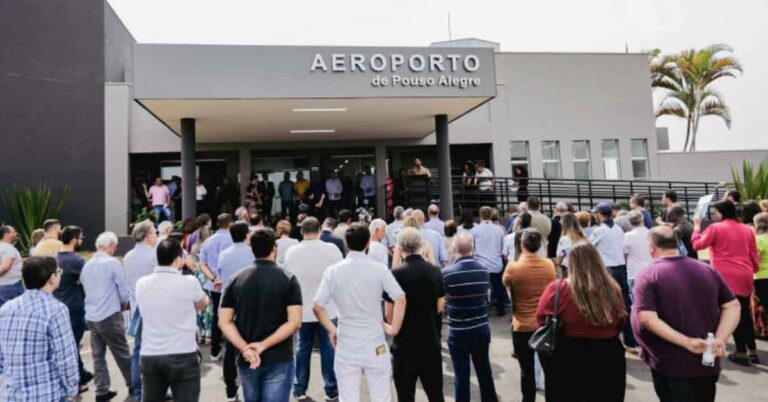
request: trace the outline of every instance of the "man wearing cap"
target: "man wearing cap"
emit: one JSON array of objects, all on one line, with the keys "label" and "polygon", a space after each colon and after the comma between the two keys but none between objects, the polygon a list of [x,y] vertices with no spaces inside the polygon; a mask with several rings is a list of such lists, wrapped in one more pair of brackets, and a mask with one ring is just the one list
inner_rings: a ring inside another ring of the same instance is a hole
[{"label": "man wearing cap", "polygon": [[[616,281],[620,286],[628,314],[631,310],[631,303],[627,278],[627,271],[625,257],[623,252],[624,232],[612,219],[613,207],[611,203],[601,203],[597,205],[593,211],[596,215],[599,225],[589,238],[599,252],[601,256],[603,264],[607,267]],[[624,343],[628,350],[633,353],[636,344],[629,321],[627,321],[623,333]]]}]

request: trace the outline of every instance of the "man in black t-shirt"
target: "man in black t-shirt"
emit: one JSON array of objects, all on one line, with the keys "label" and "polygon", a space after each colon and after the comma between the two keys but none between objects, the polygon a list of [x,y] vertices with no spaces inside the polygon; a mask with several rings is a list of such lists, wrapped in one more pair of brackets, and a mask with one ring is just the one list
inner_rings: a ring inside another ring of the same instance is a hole
[{"label": "man in black t-shirt", "polygon": [[[430,402],[444,402],[440,334],[441,319],[439,315],[443,312],[445,291],[440,269],[424,260],[420,253],[422,239],[418,230],[411,228],[403,228],[398,235],[398,244],[404,256],[404,264],[393,269],[392,273],[408,298],[404,321],[400,332],[394,338],[391,348],[393,359],[393,375],[399,402],[415,401],[416,380],[420,379],[424,390]],[[387,317],[390,318],[393,305],[385,294]]]},{"label": "man in black t-shirt", "polygon": [[240,353],[237,360],[245,400],[288,401],[294,374],[293,345],[293,335],[302,325],[302,300],[300,286],[295,276],[277,266],[275,262],[276,250],[274,232],[270,229],[257,229],[251,237],[251,247],[256,260],[255,265],[239,271],[229,282],[224,291],[218,323],[227,339]]}]

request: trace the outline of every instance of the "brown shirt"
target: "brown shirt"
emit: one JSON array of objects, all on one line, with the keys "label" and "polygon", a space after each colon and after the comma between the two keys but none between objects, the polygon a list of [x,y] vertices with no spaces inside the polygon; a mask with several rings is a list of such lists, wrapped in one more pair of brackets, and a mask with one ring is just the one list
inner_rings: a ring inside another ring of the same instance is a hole
[{"label": "brown shirt", "polygon": [[63,243],[57,239],[47,238],[43,238],[35,247],[34,252],[34,256],[41,257],[55,257],[61,247],[62,247]]},{"label": "brown shirt", "polygon": [[513,307],[513,317],[512,326],[514,332],[534,332],[538,327],[536,312],[540,297],[549,283],[555,279],[555,269],[552,261],[537,254],[531,255],[524,254],[518,261],[510,262],[505,269],[502,280],[510,289]]}]

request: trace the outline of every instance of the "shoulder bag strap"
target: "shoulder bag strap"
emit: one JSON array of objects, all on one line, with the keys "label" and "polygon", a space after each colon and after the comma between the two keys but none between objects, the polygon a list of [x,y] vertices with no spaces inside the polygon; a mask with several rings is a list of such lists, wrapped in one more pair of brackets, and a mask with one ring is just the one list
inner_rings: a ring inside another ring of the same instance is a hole
[{"label": "shoulder bag strap", "polygon": [[559,306],[559,290],[560,284],[556,279],[555,286],[554,306],[553,309],[553,319],[557,319],[557,310]]}]

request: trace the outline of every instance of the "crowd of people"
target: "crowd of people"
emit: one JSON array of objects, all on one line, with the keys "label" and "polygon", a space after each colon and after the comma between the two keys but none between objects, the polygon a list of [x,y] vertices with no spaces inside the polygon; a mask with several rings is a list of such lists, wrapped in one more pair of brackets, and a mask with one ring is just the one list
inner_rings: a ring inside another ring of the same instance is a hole
[{"label": "crowd of people", "polygon": [[[370,401],[390,401],[392,381],[399,401],[414,401],[419,380],[429,401],[444,401],[441,341],[445,338],[453,367],[454,400],[469,402],[471,369],[473,365],[482,401],[498,401],[490,355],[490,312],[511,318],[511,349],[520,366],[520,399],[530,402],[542,388],[547,401],[623,401],[626,387],[626,353],[639,354],[650,368],[656,393],[661,401],[713,401],[720,370],[720,356],[743,366],[758,364],[751,297],[768,306],[768,203],[742,202],[737,191],[712,205],[713,220],[705,227],[698,215],[691,222],[671,189],[662,196],[663,211],[655,220],[639,195],[629,199],[630,209],[602,202],[589,211],[575,211],[571,204],[557,203],[550,218],[542,213],[540,200],[532,195],[502,216],[490,206],[463,211],[460,219],[443,220],[436,204],[425,211],[394,206],[392,221],[359,222],[348,208],[323,218],[306,209],[296,210],[295,225],[288,218],[272,223],[243,206],[213,219],[207,214],[182,222],[178,231],[171,221],[140,221],[132,227],[133,248],[121,259],[115,256],[119,237],[108,231],[94,239],[95,252],[86,262],[78,252],[86,240],[80,227],[49,219],[26,260],[13,245],[18,235],[11,225],[0,225],[0,397],[5,401],[70,401],[94,383],[97,402],[114,398],[106,357],[108,349],[130,394],[140,401],[199,401],[202,360],[221,361],[226,401],[236,401],[240,388],[245,401],[307,400],[312,349],[318,348],[326,401],[359,401],[361,377],[365,377]],[[84,367],[79,351],[85,330],[89,330],[94,372]],[[551,329],[556,340],[547,349],[532,341]],[[725,344],[733,335],[736,351],[727,355]],[[210,343],[210,356],[201,356],[200,344]],[[696,257],[704,249],[708,263]]]}]

